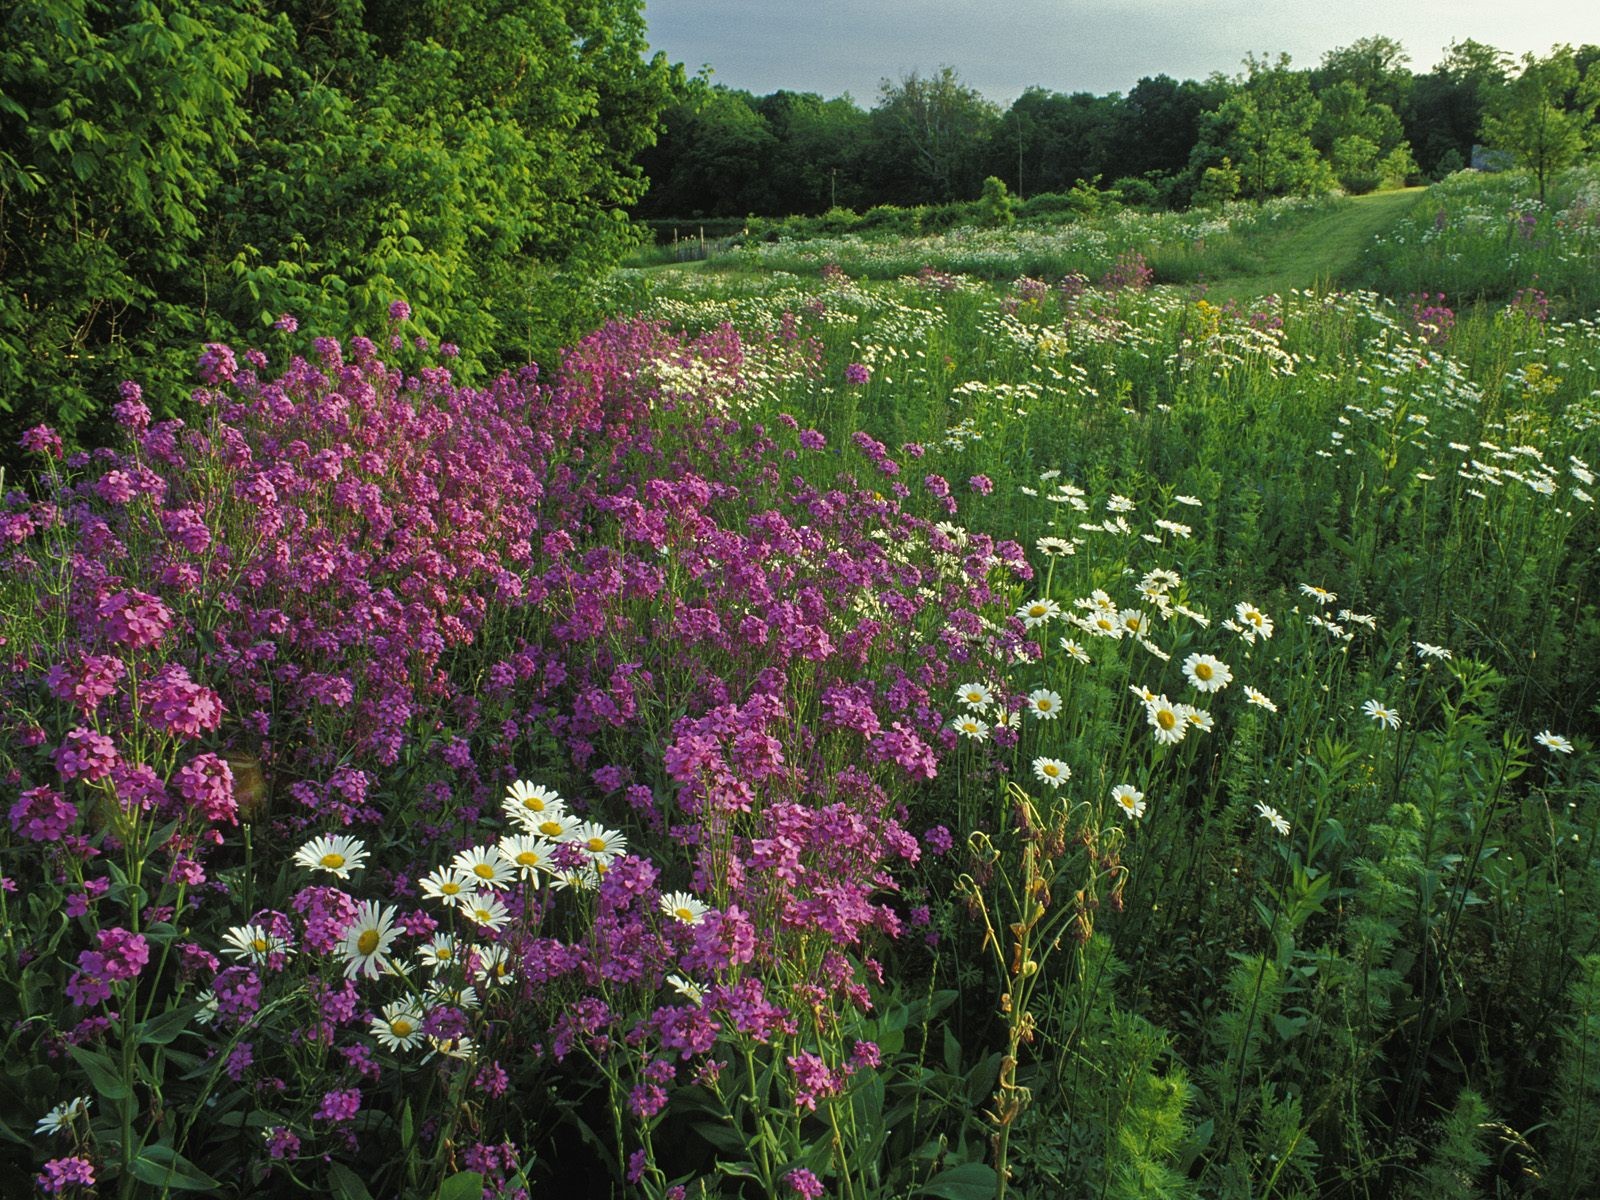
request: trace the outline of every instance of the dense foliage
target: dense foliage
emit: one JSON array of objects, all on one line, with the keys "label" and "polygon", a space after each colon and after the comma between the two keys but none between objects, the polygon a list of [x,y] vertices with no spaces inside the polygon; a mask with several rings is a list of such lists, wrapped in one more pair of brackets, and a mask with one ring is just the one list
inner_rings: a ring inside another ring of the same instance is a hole
[{"label": "dense foliage", "polygon": [[641,159],[652,183],[637,212],[651,218],[818,214],[836,207],[908,206],[976,199],[986,177],[1002,179],[1019,197],[1062,196],[1084,189],[1110,190],[1128,203],[1174,206],[1340,189],[1355,193],[1442,177],[1471,163],[1474,144],[1484,142],[1526,162],[1545,158],[1556,126],[1566,140],[1549,160],[1556,171],[1571,161],[1570,148],[1595,143],[1594,105],[1600,46],[1560,47],[1513,65],[1504,53],[1469,39],[1453,44],[1433,71],[1414,75],[1403,47],[1389,37],[1370,37],[1327,52],[1317,67],[1297,70],[1286,56],[1249,56],[1238,76],[1178,81],[1165,75],[1143,78],[1125,95],[1063,94],[1032,86],[1003,111],[966,86],[952,68],[885,81],[870,112],[850,99],[782,92],[762,97],[686,79],[665,113],[662,140]]},{"label": "dense foliage", "polygon": [[448,330],[469,373],[549,354],[592,318],[583,284],[610,265],[632,237],[624,211],[644,186],[633,159],[651,139],[668,82],[664,62],[643,62],[644,30],[638,0],[477,0],[468,4],[304,3],[299,0],[35,0],[7,5],[0,36],[0,411],[26,423],[45,415],[69,432],[99,411],[135,361],[158,407],[170,411],[194,343],[256,337],[286,311],[321,328],[381,331],[390,297],[409,296],[420,331]]}]

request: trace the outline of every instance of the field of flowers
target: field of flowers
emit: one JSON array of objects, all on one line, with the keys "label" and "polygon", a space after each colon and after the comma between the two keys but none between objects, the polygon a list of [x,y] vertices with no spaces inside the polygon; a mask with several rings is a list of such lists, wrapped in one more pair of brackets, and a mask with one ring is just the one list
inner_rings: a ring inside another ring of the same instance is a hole
[{"label": "field of flowers", "polygon": [[[119,444],[68,454],[47,427],[23,435],[37,473],[0,506],[0,934],[5,1053],[0,1072],[0,1195],[171,1195],[795,1197],[1589,1197],[1600,1191],[1600,881],[1599,654],[1600,324],[1570,299],[1520,282],[1508,300],[1465,309],[1441,294],[1291,293],[1241,305],[1154,287],[1132,241],[1094,270],[990,284],[908,245],[904,277],[865,282],[839,260],[760,272],[623,274],[614,285],[631,312],[574,346],[547,379],[531,367],[482,391],[460,387],[396,301],[384,338],[313,336],[285,316],[262,349],[204,347],[186,421],[154,421],[136,381],[115,402]],[[1482,203],[1457,182],[1430,209]],[[1549,220],[1550,237],[1593,237],[1586,225]]]}]

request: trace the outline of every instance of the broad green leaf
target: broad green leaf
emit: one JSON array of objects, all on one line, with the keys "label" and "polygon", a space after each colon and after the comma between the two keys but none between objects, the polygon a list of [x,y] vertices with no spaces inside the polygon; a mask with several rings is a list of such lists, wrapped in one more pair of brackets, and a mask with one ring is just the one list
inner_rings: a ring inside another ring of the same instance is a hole
[{"label": "broad green leaf", "polygon": [[484,1178],[481,1173],[473,1171],[461,1171],[443,1180],[439,1189],[436,1200],[478,1200],[482,1195],[484,1187]]},{"label": "broad green leaf", "polygon": [[68,1052],[87,1075],[96,1092],[103,1098],[110,1101],[125,1101],[132,1097],[131,1088],[118,1074],[114,1065],[108,1055],[79,1046],[68,1046]]},{"label": "broad green leaf", "polygon": [[129,1171],[142,1182],[175,1190],[196,1191],[214,1191],[222,1187],[221,1182],[211,1177],[189,1160],[165,1143],[156,1143],[143,1148],[130,1164]]},{"label": "broad green leaf", "polygon": [[918,1195],[943,1198],[941,1200],[985,1200],[996,1195],[998,1178],[993,1168],[986,1164],[978,1163],[966,1163],[943,1171],[922,1188]]}]

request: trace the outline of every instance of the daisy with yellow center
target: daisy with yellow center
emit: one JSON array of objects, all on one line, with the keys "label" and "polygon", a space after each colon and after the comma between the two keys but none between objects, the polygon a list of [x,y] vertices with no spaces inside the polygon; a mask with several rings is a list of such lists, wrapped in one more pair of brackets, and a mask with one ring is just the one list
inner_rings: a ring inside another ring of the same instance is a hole
[{"label": "daisy with yellow center", "polygon": [[550,813],[560,814],[565,811],[564,800],[552,789],[523,781],[517,781],[510,785],[502,807],[507,816],[525,828],[529,828],[540,819]]},{"label": "daisy with yellow center", "polygon": [[288,956],[291,952],[284,939],[274,936],[263,926],[256,924],[249,924],[229,929],[223,938],[223,953],[227,955],[254,963],[266,963],[271,955],[276,954]]},{"label": "daisy with yellow center", "polygon": [[957,697],[960,703],[975,711],[980,711],[991,703],[993,696],[992,689],[982,683],[967,683],[958,688]]},{"label": "daisy with yellow center", "polygon": [[457,959],[458,951],[455,939],[449,935],[439,934],[418,950],[418,964],[434,971],[450,966]]},{"label": "daisy with yellow center", "polygon": [[1219,692],[1230,684],[1233,678],[1231,670],[1226,664],[1212,656],[1195,653],[1189,655],[1182,664],[1182,668],[1191,685],[1198,691],[1205,693]]},{"label": "daisy with yellow center", "polygon": [[529,832],[549,840],[557,842],[564,840],[582,823],[578,818],[564,812],[547,812],[528,828]]},{"label": "daisy with yellow center", "polygon": [[498,844],[498,850],[503,859],[512,865],[519,877],[523,879],[534,878],[538,873],[551,871],[550,857],[555,848],[554,843],[534,835],[524,834],[503,838]]},{"label": "daisy with yellow center", "polygon": [[341,835],[333,836],[319,835],[300,848],[293,858],[297,865],[311,869],[324,871],[342,880],[349,880],[350,871],[363,868],[367,852],[361,840]]},{"label": "daisy with yellow center", "polygon": [[1278,711],[1276,704],[1266,695],[1253,687],[1246,685],[1245,690],[1246,698],[1249,703],[1273,713]]},{"label": "daisy with yellow center", "polygon": [[515,978],[514,965],[507,950],[503,945],[476,948],[473,953],[473,976],[481,983],[489,987],[507,984]]},{"label": "daisy with yellow center", "polygon": [[1092,661],[1090,656],[1079,642],[1071,638],[1063,637],[1058,643],[1061,649],[1079,663],[1087,665]]},{"label": "daisy with yellow center", "polygon": [[510,921],[510,913],[502,901],[492,893],[478,892],[472,894],[461,906],[461,910],[466,917],[479,927],[495,931],[502,929]]},{"label": "daisy with yellow center", "polygon": [[387,1050],[409,1050],[419,1045],[423,1037],[422,1029],[423,1013],[412,1000],[405,999],[392,1002],[384,1007],[381,1015],[372,1018],[370,1028],[373,1035]]},{"label": "daisy with yellow center", "polygon": [[438,900],[448,905],[460,905],[475,891],[473,878],[452,867],[447,866],[439,868],[419,881],[424,898]]},{"label": "daisy with yellow center", "polygon": [[1185,704],[1182,708],[1184,721],[1189,727],[1197,729],[1203,732],[1210,732],[1214,727],[1214,721],[1209,711]]},{"label": "daisy with yellow center", "polygon": [[1117,613],[1100,610],[1091,615],[1088,621],[1087,630],[1097,636],[1104,637],[1116,640],[1122,638],[1126,632]]},{"label": "daisy with yellow center", "polygon": [[981,742],[985,740],[989,733],[989,725],[975,717],[968,716],[959,718],[954,722],[952,726],[958,735],[976,741]]},{"label": "daisy with yellow center", "polygon": [[1112,790],[1112,798],[1126,819],[1141,819],[1147,809],[1143,793],[1128,784],[1119,784]]},{"label": "daisy with yellow center", "polygon": [[709,907],[688,892],[679,891],[663,894],[659,899],[660,908],[663,914],[687,925],[697,925],[701,923],[709,911]]},{"label": "daisy with yellow center", "polygon": [[1274,626],[1270,618],[1250,602],[1240,602],[1236,607],[1235,612],[1238,622],[1254,636],[1258,635],[1266,640],[1273,636]]},{"label": "daisy with yellow center", "polygon": [[1053,789],[1058,788],[1071,778],[1071,771],[1067,764],[1059,760],[1046,757],[1038,757],[1033,762],[1033,770],[1036,778]]},{"label": "daisy with yellow center", "polygon": [[1027,603],[1017,609],[1016,614],[1023,622],[1026,628],[1033,628],[1044,624],[1060,613],[1059,605],[1053,600],[1041,598]]},{"label": "daisy with yellow center", "polygon": [[393,906],[381,906],[377,901],[365,900],[358,907],[356,919],[346,931],[342,947],[345,958],[345,977],[352,980],[359,974],[367,978],[377,978],[380,973],[391,969],[388,950],[400,934],[395,924],[397,909]]},{"label": "daisy with yellow center", "polygon": [[1060,694],[1052,690],[1042,688],[1034,690],[1027,698],[1026,703],[1029,711],[1038,719],[1053,720],[1059,716],[1062,702]]},{"label": "daisy with yellow center", "polygon": [[1535,736],[1535,741],[1541,746],[1554,753],[1566,754],[1571,755],[1574,751],[1574,745],[1567,737],[1545,730]]},{"label": "daisy with yellow center", "polygon": [[627,845],[625,836],[618,831],[608,829],[595,822],[585,822],[571,831],[566,840],[570,843],[575,843],[595,862],[606,864],[626,853]]},{"label": "daisy with yellow center", "polygon": [[1154,731],[1154,736],[1159,743],[1168,745],[1177,744],[1183,740],[1188,727],[1180,708],[1161,695],[1146,704],[1147,719]]},{"label": "daisy with yellow center", "polygon": [[457,853],[452,860],[451,867],[456,871],[470,878],[475,888],[497,890],[509,887],[517,875],[514,866],[506,860],[496,846],[475,846]]}]

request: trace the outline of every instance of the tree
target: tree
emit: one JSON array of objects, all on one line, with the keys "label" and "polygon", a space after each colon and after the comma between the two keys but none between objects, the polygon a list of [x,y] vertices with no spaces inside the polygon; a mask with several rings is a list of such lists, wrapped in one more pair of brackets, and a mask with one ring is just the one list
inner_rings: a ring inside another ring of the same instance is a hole
[{"label": "tree", "polygon": [[[1506,151],[1535,174],[1541,204],[1545,201],[1549,177],[1576,161],[1585,148],[1585,130],[1596,109],[1578,69],[1571,46],[1558,46],[1544,59],[1527,52],[1522,59],[1522,71],[1493,100],[1484,122],[1484,135],[1489,146]],[[1570,94],[1579,106],[1570,112],[1561,105]]]},{"label": "tree", "polygon": [[1413,83],[1413,76],[1407,67],[1410,57],[1397,40],[1383,36],[1360,38],[1349,46],[1336,48],[1325,53],[1320,67],[1314,74],[1314,87],[1319,96],[1329,87],[1342,82],[1355,84],[1372,103],[1384,105],[1398,113]]},{"label": "tree", "polygon": [[913,71],[895,84],[885,79],[881,87],[879,102],[871,114],[875,153],[885,170],[879,181],[890,184],[888,194],[898,200],[942,202],[975,197],[981,180],[981,154],[989,134],[999,120],[998,107],[961,82],[953,67],[943,66],[935,75],[924,77]]},{"label": "tree", "polygon": [[1201,144],[1195,149],[1200,169],[1226,154],[1238,169],[1244,195],[1257,200],[1286,193],[1311,193],[1329,186],[1329,173],[1310,138],[1322,107],[1312,93],[1306,73],[1290,70],[1290,56],[1281,53],[1277,59],[1247,55],[1245,73],[1236,79],[1233,92],[1208,119]]},{"label": "tree", "polygon": [[465,374],[552,352],[589,316],[583,283],[614,262],[633,237],[625,211],[644,187],[633,159],[654,136],[670,73],[661,56],[648,62],[639,0],[483,0],[451,5],[394,0],[25,0],[4,10],[0,50],[0,409],[77,424],[113,394],[117,379],[136,375],[158,403],[186,394],[195,343],[204,340],[252,340],[282,312],[332,334],[383,333],[390,300],[409,300],[417,331],[457,341]]},{"label": "tree", "polygon": [[1416,77],[1400,112],[1408,142],[1414,147],[1422,169],[1437,179],[1469,162],[1472,146],[1480,140],[1483,109],[1490,95],[1504,83],[1508,56],[1491,46],[1468,39],[1450,44],[1440,64],[1429,74]]}]

